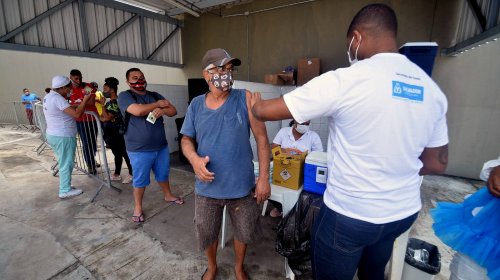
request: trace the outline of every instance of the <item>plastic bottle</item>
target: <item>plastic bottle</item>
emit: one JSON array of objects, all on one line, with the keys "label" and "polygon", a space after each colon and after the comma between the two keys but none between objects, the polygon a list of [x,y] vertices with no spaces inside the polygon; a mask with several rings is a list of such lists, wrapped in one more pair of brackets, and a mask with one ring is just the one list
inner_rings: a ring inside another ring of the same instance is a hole
[{"label": "plastic bottle", "polygon": [[456,252],[451,262],[450,267],[450,280],[488,280],[487,271],[486,269],[480,266],[473,260],[467,256],[460,253]]}]

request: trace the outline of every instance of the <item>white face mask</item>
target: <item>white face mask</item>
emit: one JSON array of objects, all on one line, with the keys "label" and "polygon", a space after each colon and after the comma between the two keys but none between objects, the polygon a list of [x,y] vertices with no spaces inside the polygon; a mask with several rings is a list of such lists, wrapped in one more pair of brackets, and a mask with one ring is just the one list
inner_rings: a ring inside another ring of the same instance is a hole
[{"label": "white face mask", "polygon": [[350,65],[352,65],[358,62],[357,55],[360,45],[360,44],[362,37],[360,36],[358,47],[356,49],[355,54],[355,58],[353,59],[351,59],[350,52],[351,46],[353,42],[354,38],[354,35],[349,45],[348,51],[347,52]]},{"label": "white face mask", "polygon": [[308,130],[309,132],[309,127],[308,125],[304,125],[298,124],[295,129],[296,129],[297,132],[301,134],[303,134],[307,132]]}]

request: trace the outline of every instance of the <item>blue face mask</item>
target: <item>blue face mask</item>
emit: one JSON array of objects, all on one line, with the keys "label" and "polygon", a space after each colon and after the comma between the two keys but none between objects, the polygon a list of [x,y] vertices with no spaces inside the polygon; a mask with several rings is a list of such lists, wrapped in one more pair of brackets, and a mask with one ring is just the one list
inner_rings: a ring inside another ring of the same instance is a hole
[{"label": "blue face mask", "polygon": [[349,45],[348,51],[347,52],[350,65],[352,65],[358,62],[357,54],[359,49],[362,37],[360,36],[358,47],[356,49],[355,54],[355,58],[353,59],[351,59],[350,52],[351,47],[354,39],[354,35]]}]

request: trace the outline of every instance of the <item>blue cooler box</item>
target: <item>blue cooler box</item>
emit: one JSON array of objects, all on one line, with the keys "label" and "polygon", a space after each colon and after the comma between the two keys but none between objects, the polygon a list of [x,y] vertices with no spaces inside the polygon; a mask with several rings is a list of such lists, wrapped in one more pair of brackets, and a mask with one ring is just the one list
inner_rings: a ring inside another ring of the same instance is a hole
[{"label": "blue cooler box", "polygon": [[430,76],[431,76],[438,47],[437,43],[433,42],[411,42],[405,44],[399,48],[399,53],[404,54],[408,59],[416,64],[426,72]]},{"label": "blue cooler box", "polygon": [[313,193],[323,195],[326,188],[327,178],[328,174],[327,163],[327,153],[315,151],[308,154],[305,160],[304,169],[304,190]]}]

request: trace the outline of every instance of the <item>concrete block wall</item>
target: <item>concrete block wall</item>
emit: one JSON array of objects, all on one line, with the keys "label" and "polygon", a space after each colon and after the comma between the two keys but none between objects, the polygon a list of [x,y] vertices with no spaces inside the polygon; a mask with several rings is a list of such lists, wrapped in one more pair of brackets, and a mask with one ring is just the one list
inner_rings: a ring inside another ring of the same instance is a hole
[{"label": "concrete block wall", "polygon": [[177,111],[177,115],[173,117],[164,117],[165,131],[167,139],[169,145],[169,149],[170,153],[174,152],[179,150],[178,139],[177,141],[178,134],[175,119],[181,117],[185,116],[187,110],[188,102],[188,90],[187,86],[181,85],[170,85],[152,84],[148,84],[148,90],[158,92],[172,103],[176,107]]}]

